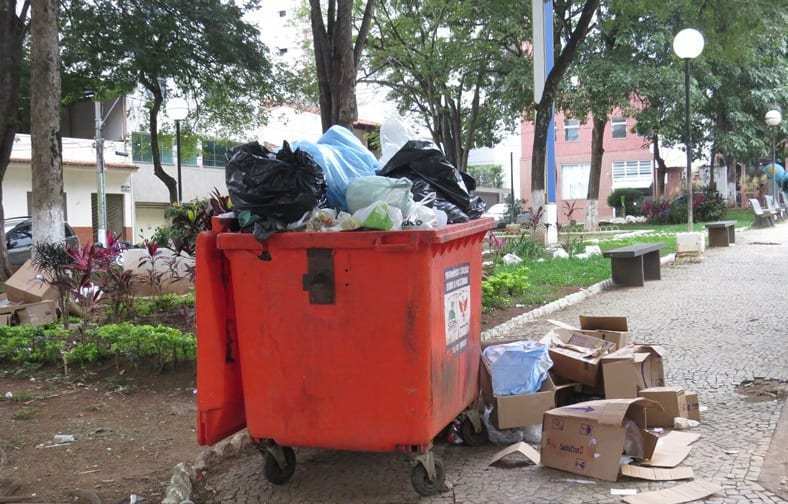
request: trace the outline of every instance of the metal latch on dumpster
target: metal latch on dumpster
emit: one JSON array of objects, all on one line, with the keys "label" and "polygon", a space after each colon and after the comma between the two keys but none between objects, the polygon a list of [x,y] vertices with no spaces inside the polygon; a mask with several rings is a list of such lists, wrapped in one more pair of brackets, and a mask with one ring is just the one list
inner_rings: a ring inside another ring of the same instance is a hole
[{"label": "metal latch on dumpster", "polygon": [[303,290],[308,291],[311,304],[334,304],[335,300],[335,290],[333,256],[333,249],[328,249],[312,248],[307,250],[308,269],[307,273],[303,275]]}]

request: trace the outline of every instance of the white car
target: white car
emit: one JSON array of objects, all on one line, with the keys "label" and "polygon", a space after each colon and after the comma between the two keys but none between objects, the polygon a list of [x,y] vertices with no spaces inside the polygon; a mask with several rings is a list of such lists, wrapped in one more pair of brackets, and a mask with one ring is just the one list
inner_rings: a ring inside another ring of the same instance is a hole
[{"label": "white car", "polygon": [[510,214],[509,205],[505,203],[498,203],[491,206],[483,215],[483,217],[489,217],[494,219],[497,226],[499,227],[503,226],[508,223],[510,218]]}]

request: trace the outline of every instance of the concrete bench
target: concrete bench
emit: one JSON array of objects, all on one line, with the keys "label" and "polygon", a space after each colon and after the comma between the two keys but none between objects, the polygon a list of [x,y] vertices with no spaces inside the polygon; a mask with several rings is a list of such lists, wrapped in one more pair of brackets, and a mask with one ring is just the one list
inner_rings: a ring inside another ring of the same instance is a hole
[{"label": "concrete bench", "polygon": [[735,221],[718,221],[716,222],[706,223],[705,226],[708,230],[709,242],[709,247],[728,247],[730,244],[735,243]]},{"label": "concrete bench", "polygon": [[755,218],[754,225],[755,227],[759,227],[774,226],[774,212],[768,211],[763,209],[757,199],[753,198],[749,200],[750,206],[753,212]]},{"label": "concrete bench", "polygon": [[625,286],[643,286],[646,280],[657,280],[661,278],[659,250],[664,247],[664,243],[650,243],[648,244],[637,244],[613,249],[603,252],[604,257],[611,258],[612,274],[612,279],[615,284]]}]

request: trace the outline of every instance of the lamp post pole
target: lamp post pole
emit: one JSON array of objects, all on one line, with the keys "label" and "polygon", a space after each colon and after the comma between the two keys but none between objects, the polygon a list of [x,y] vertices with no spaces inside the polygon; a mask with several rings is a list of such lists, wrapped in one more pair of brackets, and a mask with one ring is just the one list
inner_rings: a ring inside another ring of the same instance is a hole
[{"label": "lamp post pole", "polygon": [[771,167],[772,183],[772,195],[776,203],[777,201],[777,175],[776,152],[776,137],[778,133],[778,128],[782,120],[782,116],[779,108],[774,108],[766,113],[765,118],[766,124],[773,129],[772,140],[772,163]]},{"label": "lamp post pole", "polygon": [[685,84],[684,82],[685,92],[685,130],[684,134],[685,138],[686,158],[687,195],[688,215],[688,231],[693,232],[693,191],[692,182],[691,159],[692,158],[691,151],[690,126],[690,59],[685,57],[684,62]]},{"label": "lamp post pole", "polygon": [[176,136],[177,168],[178,198],[178,202],[182,204],[182,181],[181,158],[181,151],[180,120],[176,119],[175,121],[176,131]]}]

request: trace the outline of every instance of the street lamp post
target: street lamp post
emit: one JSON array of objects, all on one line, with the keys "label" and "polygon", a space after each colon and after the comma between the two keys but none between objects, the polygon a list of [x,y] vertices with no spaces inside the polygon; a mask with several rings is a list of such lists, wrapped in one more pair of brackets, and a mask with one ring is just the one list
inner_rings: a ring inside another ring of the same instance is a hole
[{"label": "street lamp post", "polygon": [[184,120],[188,114],[188,105],[185,100],[178,98],[174,98],[168,106],[168,115],[175,121],[176,131],[176,151],[177,155],[176,159],[177,167],[177,182],[178,186],[177,190],[178,202],[181,203],[183,198],[182,191],[181,149],[180,126],[180,121]]},{"label": "street lamp post", "polygon": [[780,124],[782,120],[781,112],[775,108],[766,113],[765,117],[765,121],[767,125],[773,128],[772,143],[772,187],[773,198],[777,201],[777,175],[776,152],[776,142],[777,128]]},{"label": "street lamp post", "polygon": [[691,28],[681,30],[674,38],[673,43],[673,49],[675,54],[684,61],[685,93],[685,132],[684,136],[686,152],[687,199],[688,211],[688,231],[693,232],[693,205],[692,184],[691,161],[690,116],[690,60],[699,56],[703,50],[704,44],[704,40],[702,34],[698,31]]}]

